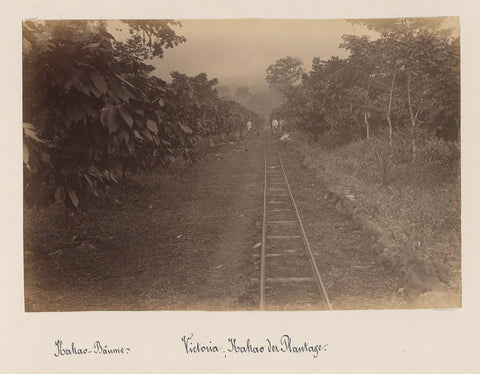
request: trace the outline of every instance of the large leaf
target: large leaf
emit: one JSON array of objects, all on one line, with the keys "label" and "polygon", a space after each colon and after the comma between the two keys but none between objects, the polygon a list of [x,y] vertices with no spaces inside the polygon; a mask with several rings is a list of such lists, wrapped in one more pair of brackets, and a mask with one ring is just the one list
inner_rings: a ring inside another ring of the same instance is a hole
[{"label": "large leaf", "polygon": [[143,138],[140,133],[136,130],[133,131],[133,132],[135,136],[136,137],[141,140],[143,140]]},{"label": "large leaf", "polygon": [[124,107],[120,107],[119,110],[120,113],[123,119],[131,129],[133,126],[134,121],[132,117]]},{"label": "large leaf", "polygon": [[36,141],[40,143],[45,143],[45,141],[41,140],[37,135],[34,127],[31,123],[23,122],[23,129],[25,136]]},{"label": "large leaf", "polygon": [[23,162],[30,170],[29,157],[29,152],[28,147],[27,147],[24,142],[23,147]]},{"label": "large leaf", "polygon": [[90,87],[91,92],[95,95],[96,98],[98,98],[102,95],[101,91],[98,90],[95,85],[92,84]]},{"label": "large leaf", "polygon": [[146,124],[149,130],[151,130],[154,134],[158,134],[158,129],[157,124],[153,121],[148,119],[146,122]]},{"label": "large leaf", "polygon": [[179,122],[180,126],[184,132],[188,134],[192,134],[193,132],[193,130],[189,127],[188,126],[181,123],[180,124]]},{"label": "large leaf", "polygon": [[120,124],[117,117],[115,108],[110,108],[107,113],[106,119],[107,125],[108,128],[110,133],[112,133],[118,130],[120,126]]},{"label": "large leaf", "polygon": [[122,98],[126,101],[128,102],[130,98],[136,98],[136,96],[129,90],[124,86],[122,88]]},{"label": "large leaf", "polygon": [[87,173],[84,173],[82,174],[85,179],[90,187],[95,194],[95,192],[94,185],[91,179],[88,175]]},{"label": "large leaf", "polygon": [[67,188],[68,195],[70,199],[70,200],[75,207],[78,208],[79,204],[79,200],[77,195],[75,191],[72,189],[71,188]]},{"label": "large leaf", "polygon": [[102,94],[106,94],[108,89],[108,88],[107,84],[105,80],[98,72],[95,71],[90,73],[90,79],[94,85],[96,89],[102,93]]},{"label": "large leaf", "polygon": [[109,108],[105,108],[101,111],[100,118],[100,119],[104,127],[107,127],[107,115],[110,109]]},{"label": "large leaf", "polygon": [[129,102],[129,99],[135,97],[124,85],[123,83],[118,81],[115,77],[112,78],[108,80],[108,85],[110,89],[110,94],[114,94],[125,102]]},{"label": "large leaf", "polygon": [[32,45],[29,41],[24,38],[22,38],[22,52],[24,55],[28,55],[31,51],[32,49]]},{"label": "large leaf", "polygon": [[144,128],[142,131],[143,135],[148,139],[152,141],[153,141],[153,137],[151,133],[148,129]]},{"label": "large leaf", "polygon": [[81,73],[77,73],[71,80],[71,84],[79,91],[83,93],[88,96],[92,95],[91,94],[91,88],[92,88],[91,84],[85,76],[81,75]]},{"label": "large leaf", "polygon": [[54,196],[56,201],[63,201],[65,198],[65,190],[63,186],[62,185],[58,185],[60,186],[57,186]]}]

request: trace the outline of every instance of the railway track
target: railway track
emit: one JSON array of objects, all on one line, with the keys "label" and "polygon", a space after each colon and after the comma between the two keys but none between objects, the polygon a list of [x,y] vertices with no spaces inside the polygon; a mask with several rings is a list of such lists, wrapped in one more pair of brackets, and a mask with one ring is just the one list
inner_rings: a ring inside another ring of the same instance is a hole
[{"label": "railway track", "polygon": [[264,151],[265,167],[264,196],[264,205],[260,273],[260,299],[259,306],[260,310],[328,310],[332,307],[304,229],[297,205],[291,190],[281,157],[275,144],[266,136]]}]

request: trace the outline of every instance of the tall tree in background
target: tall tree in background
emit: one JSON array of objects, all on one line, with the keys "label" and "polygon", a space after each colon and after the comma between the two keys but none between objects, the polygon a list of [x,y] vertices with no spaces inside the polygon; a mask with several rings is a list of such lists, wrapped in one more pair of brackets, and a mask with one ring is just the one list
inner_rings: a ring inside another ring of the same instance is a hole
[{"label": "tall tree in background", "polygon": [[271,86],[277,87],[281,91],[284,93],[292,86],[300,82],[301,79],[304,72],[303,66],[303,62],[300,58],[296,57],[292,57],[288,56],[288,57],[283,58],[276,61],[275,64],[269,65],[266,70],[267,73],[266,78],[267,83]]}]

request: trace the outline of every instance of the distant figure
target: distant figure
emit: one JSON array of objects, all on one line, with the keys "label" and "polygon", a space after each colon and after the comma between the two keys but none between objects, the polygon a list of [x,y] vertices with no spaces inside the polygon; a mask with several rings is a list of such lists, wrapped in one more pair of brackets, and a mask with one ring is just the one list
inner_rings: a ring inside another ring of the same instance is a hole
[{"label": "distant figure", "polygon": [[285,123],[283,119],[279,121],[279,126],[280,130],[283,130]]},{"label": "distant figure", "polygon": [[252,129],[252,124],[250,120],[247,122],[247,131],[251,131]]},{"label": "distant figure", "polygon": [[273,130],[277,130],[278,128],[278,126],[279,124],[277,119],[274,119],[272,122],[272,128]]}]

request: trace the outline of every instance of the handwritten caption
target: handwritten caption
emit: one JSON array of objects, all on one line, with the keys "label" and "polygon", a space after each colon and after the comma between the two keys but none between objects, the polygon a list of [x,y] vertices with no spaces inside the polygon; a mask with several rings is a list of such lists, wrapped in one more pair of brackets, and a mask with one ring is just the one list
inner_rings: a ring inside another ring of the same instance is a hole
[{"label": "handwritten caption", "polygon": [[236,354],[251,354],[255,355],[268,354],[306,354],[310,355],[314,358],[318,358],[321,352],[327,351],[328,344],[312,344],[307,341],[296,341],[287,334],[282,335],[279,339],[273,339],[267,338],[258,342],[253,342],[250,338],[244,339],[232,338],[227,338],[226,345],[220,345],[208,340],[208,343],[202,342],[195,338],[193,332],[189,335],[184,335],[181,339],[185,354],[189,355],[214,353],[219,354],[223,354],[225,358],[229,355]]},{"label": "handwritten caption", "polygon": [[[211,341],[203,342],[199,340],[192,333],[181,338],[183,349],[186,355],[205,354],[222,354],[225,358],[229,355],[246,355],[250,354],[254,355],[269,354],[305,354],[317,359],[321,353],[327,351],[328,344],[313,344],[308,341],[295,340],[286,333],[279,338],[275,339],[268,338],[255,342],[249,338],[245,339],[241,339],[234,337],[227,338],[225,344],[220,345]],[[81,346],[73,342],[69,343],[65,343],[61,340],[55,340],[55,346],[54,357],[97,355],[110,356],[128,355],[131,351],[131,347],[115,346],[107,345],[98,340],[89,346]]]},{"label": "handwritten caption", "polygon": [[113,355],[126,355],[130,353],[131,349],[128,347],[119,346],[121,347],[113,347],[102,343],[98,340],[96,341],[89,347],[83,346],[85,347],[78,346],[74,341],[69,344],[65,344],[62,340],[55,340],[55,348],[54,357],[72,356],[93,355],[115,356]]}]

